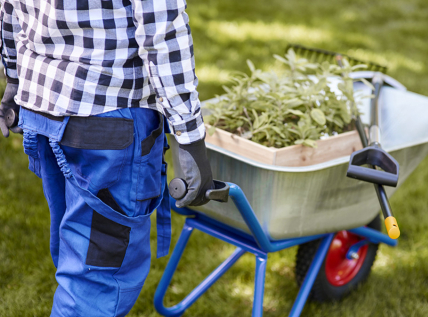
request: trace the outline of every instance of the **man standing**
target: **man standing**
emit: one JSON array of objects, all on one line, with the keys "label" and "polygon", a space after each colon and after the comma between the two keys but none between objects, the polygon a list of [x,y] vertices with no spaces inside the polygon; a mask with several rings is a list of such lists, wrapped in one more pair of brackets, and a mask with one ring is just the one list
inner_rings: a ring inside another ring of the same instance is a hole
[{"label": "man standing", "polygon": [[[206,204],[205,191],[213,186],[211,173],[204,142],[205,130],[200,109],[194,65],[193,47],[184,0],[1,0],[1,53],[7,79],[7,86],[0,107],[0,128],[6,138],[10,132],[24,132],[24,149],[29,158],[30,169],[43,180],[43,188],[51,213],[51,252],[58,283],[51,316],[125,316],[137,299],[149,270],[150,262],[150,214],[157,208],[158,257],[168,254],[170,239],[170,220],[169,197],[166,184],[166,165],[162,157],[167,147],[164,127],[174,135],[179,144],[179,160],[189,187],[186,196],[177,202],[178,207]],[[13,117],[19,114],[19,127]]]}]

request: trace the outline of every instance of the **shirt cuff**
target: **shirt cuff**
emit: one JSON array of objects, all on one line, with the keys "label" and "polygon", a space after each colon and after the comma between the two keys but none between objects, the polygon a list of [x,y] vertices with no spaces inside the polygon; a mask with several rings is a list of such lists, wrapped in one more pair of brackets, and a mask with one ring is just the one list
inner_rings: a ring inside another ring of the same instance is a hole
[{"label": "shirt cuff", "polygon": [[171,134],[173,134],[179,144],[190,144],[198,141],[204,139],[205,135],[205,127],[201,113],[199,113],[194,117],[185,121],[171,123]]},{"label": "shirt cuff", "polygon": [[17,67],[13,68],[12,68],[4,66],[4,72],[7,78],[9,78],[13,79],[18,80],[18,76],[16,68]]}]

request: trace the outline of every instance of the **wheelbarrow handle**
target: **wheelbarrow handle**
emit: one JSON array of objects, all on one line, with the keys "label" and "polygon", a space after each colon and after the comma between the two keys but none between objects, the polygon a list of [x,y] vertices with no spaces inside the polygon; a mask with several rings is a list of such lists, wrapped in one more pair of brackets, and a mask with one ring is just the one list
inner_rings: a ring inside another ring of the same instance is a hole
[{"label": "wheelbarrow handle", "polygon": [[[216,180],[213,180],[215,188],[207,190],[205,194],[205,197],[210,200],[214,200],[220,202],[227,202],[229,195],[229,190],[230,188],[228,184],[224,182]],[[173,198],[177,200],[182,199],[186,195],[188,186],[185,180],[178,178],[174,178],[169,185],[169,190],[170,194]]]},{"label": "wheelbarrow handle", "polygon": [[19,117],[17,113],[12,109],[10,109],[6,111],[5,116],[5,121],[6,125],[10,130],[18,125]]}]

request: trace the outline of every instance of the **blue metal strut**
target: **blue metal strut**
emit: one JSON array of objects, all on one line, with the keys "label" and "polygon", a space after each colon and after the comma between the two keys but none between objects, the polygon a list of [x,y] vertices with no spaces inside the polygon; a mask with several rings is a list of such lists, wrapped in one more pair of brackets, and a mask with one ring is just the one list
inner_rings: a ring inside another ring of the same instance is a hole
[{"label": "blue metal strut", "polygon": [[291,311],[288,317],[296,317],[300,316],[311,290],[319,271],[328,251],[333,238],[335,234],[329,234],[322,240],[320,244],[308,271],[305,278],[303,283],[300,289]]},{"label": "blue metal strut", "polygon": [[[289,316],[295,317],[300,316],[322,264],[326,256],[335,233],[329,233],[276,241],[272,241],[264,231],[243,192],[236,184],[228,183],[230,187],[229,195],[245,221],[251,234],[244,233],[237,229],[226,225],[188,208],[175,208],[175,201],[171,196],[171,204],[176,212],[186,216],[191,216],[195,218],[187,218],[181,234],[155,293],[154,304],[157,311],[163,316],[174,317],[180,316],[240,258],[246,252],[254,254],[256,258],[255,284],[252,317],[259,317],[263,316],[263,304],[265,277],[268,253],[281,250],[318,239],[322,240],[298,294]],[[184,299],[179,303],[169,308],[165,307],[163,303],[166,292],[192,232],[195,228],[212,236],[237,247],[233,254],[227,259],[200,284]],[[347,230],[365,238],[372,243],[384,243],[394,247],[398,242],[373,229],[364,227]]]},{"label": "blue metal strut", "polygon": [[164,306],[163,301],[165,294],[178,265],[189,238],[194,229],[186,223],[183,229],[179,239],[157,288],[154,297],[154,305],[159,314],[172,317],[181,316],[187,308],[188,308],[207,290],[245,253],[245,249],[237,248],[231,256],[227,259],[201,283],[184,299],[179,303],[172,307],[168,308]]}]

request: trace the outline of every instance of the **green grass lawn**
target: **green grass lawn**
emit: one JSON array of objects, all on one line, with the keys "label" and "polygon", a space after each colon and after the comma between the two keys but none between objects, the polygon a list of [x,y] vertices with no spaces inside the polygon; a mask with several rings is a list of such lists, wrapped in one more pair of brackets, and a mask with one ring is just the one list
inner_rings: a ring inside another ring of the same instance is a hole
[{"label": "green grass lawn", "polygon": [[[245,1],[215,0],[196,1],[188,0],[188,12],[194,37],[195,52],[201,99],[207,99],[222,92],[221,85],[227,83],[228,74],[235,70],[246,71],[246,59],[251,59],[257,67],[267,69],[273,65],[273,54],[282,54],[289,42],[338,51],[363,59],[367,59],[389,66],[389,74],[417,93],[428,95],[427,57],[428,53],[428,10],[423,0],[390,1],[344,0],[318,1],[249,0]],[[21,136],[14,136],[9,139],[0,138],[0,316],[48,316],[56,286],[54,275],[55,270],[49,254],[49,214],[39,179],[27,169],[27,157],[22,153]],[[428,240],[428,158],[416,170],[390,200],[402,232],[397,249],[381,246],[371,275],[367,282],[340,303],[308,303],[301,316],[428,316],[428,249],[425,245]],[[253,256],[246,255],[188,310],[186,316],[250,316],[255,262]],[[172,305],[180,300],[233,251],[233,247],[195,231],[166,298],[167,304]],[[287,316],[298,291],[294,275],[295,248],[269,255],[264,302],[265,316]],[[153,298],[156,287],[168,260],[153,258],[151,272],[136,304],[129,316],[158,316],[153,307]],[[183,224],[183,217],[173,214],[173,246],[177,240]],[[156,250],[155,237],[155,226],[152,226],[152,251]]]}]

